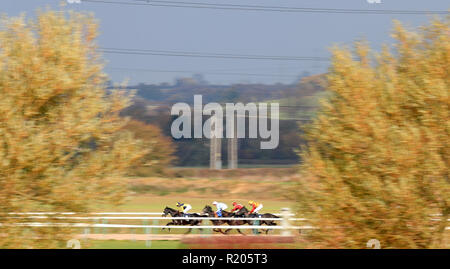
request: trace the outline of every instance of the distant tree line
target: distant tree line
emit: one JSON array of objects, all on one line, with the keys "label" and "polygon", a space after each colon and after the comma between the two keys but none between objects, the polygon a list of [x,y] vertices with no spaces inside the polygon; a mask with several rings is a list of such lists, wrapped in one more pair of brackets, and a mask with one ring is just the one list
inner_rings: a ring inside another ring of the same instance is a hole
[{"label": "distant tree line", "polygon": [[[253,102],[279,102],[281,106],[280,111],[281,115],[280,126],[280,142],[278,148],[271,150],[260,150],[260,139],[239,139],[238,148],[240,163],[249,164],[289,164],[298,163],[299,159],[296,150],[299,144],[305,144],[301,137],[303,126],[308,122],[292,120],[296,118],[307,119],[313,117],[315,109],[318,103],[317,99],[323,94],[326,79],[322,76],[312,76],[303,78],[299,84],[278,84],[272,85],[256,84],[212,85],[201,83],[193,79],[180,79],[172,85],[166,84],[155,85],[139,84],[127,88],[136,90],[137,94],[133,104],[121,113],[125,116],[129,116],[136,120],[152,125],[158,126],[164,136],[171,137],[170,128],[174,118],[170,114],[171,105],[177,102],[193,103],[194,94],[202,94],[204,103],[209,102],[225,103],[230,102],[240,102],[244,103]],[[204,166],[209,164],[209,139],[171,139],[175,149],[174,155],[176,159],[172,164],[180,166]],[[227,160],[226,139],[222,139],[222,152],[223,160]]]}]

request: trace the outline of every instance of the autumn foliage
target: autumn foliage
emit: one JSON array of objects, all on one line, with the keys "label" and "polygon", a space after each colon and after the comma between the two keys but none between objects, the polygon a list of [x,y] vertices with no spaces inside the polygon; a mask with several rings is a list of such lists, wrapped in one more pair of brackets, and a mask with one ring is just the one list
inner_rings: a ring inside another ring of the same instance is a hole
[{"label": "autumn foliage", "polygon": [[392,36],[397,40],[393,48],[385,47],[380,54],[373,54],[365,42],[357,42],[354,52],[344,48],[334,48],[332,65],[328,78],[328,98],[324,100],[317,118],[307,131],[308,147],[303,150],[302,179],[296,189],[299,214],[307,216],[318,229],[311,232],[307,237],[309,247],[339,248],[365,248],[367,240],[378,239],[382,248],[422,248],[445,247],[445,229],[450,212],[450,146],[449,96],[450,78],[450,19],[433,19],[430,24],[415,31],[409,31],[397,22]]},{"label": "autumn foliage", "polygon": [[146,154],[137,165],[133,166],[133,171],[130,172],[139,175],[160,175],[167,172],[166,168],[175,160],[174,154],[175,152],[175,148],[172,142],[171,138],[164,136],[161,130],[158,126],[144,123],[144,122],[136,120],[130,120],[123,128],[133,133],[134,137],[143,141],[147,150]]},{"label": "autumn foliage", "polygon": [[[3,225],[0,229],[0,247],[54,247],[57,241],[68,234],[60,228],[26,228],[9,225],[33,220],[9,218],[8,212],[20,212],[41,211],[62,212],[67,211],[84,212],[89,210],[91,204],[120,202],[126,191],[122,177],[131,165],[139,163],[148,152],[144,142],[135,138],[132,132],[122,130],[127,121],[119,116],[119,112],[129,104],[129,98],[120,90],[106,90],[106,76],[102,71],[102,62],[96,48],[97,25],[91,16],[75,13],[47,11],[39,13],[36,20],[27,21],[24,17],[3,19],[0,31],[0,218]],[[61,221],[47,218],[46,222]]]}]

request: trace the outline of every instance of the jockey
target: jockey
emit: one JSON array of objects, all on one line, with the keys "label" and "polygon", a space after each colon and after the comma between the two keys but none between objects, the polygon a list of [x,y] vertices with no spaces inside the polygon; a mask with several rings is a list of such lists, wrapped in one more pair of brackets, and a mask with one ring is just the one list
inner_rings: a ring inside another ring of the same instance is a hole
[{"label": "jockey", "polygon": [[243,207],[242,205],[235,202],[234,202],[231,204],[235,207],[231,210],[231,212],[235,212],[236,210],[236,212],[243,208]]},{"label": "jockey", "polygon": [[188,217],[188,211],[193,208],[192,207],[190,204],[186,204],[178,202],[177,202],[176,206],[179,207],[181,207],[183,210],[183,216]]},{"label": "jockey", "polygon": [[260,203],[255,202],[253,201],[249,201],[249,203],[252,207],[251,211],[248,213],[252,214],[250,213],[260,214],[258,213],[263,207],[264,206]]},{"label": "jockey", "polygon": [[215,201],[212,204],[216,206],[217,209],[216,214],[218,217],[222,217],[222,210],[224,210],[228,208],[226,204]]},{"label": "jockey", "polygon": [[[235,207],[231,210],[231,212],[236,213],[238,213],[243,207],[244,206],[235,202],[234,202],[231,204]],[[241,215],[243,214],[238,214]]]}]

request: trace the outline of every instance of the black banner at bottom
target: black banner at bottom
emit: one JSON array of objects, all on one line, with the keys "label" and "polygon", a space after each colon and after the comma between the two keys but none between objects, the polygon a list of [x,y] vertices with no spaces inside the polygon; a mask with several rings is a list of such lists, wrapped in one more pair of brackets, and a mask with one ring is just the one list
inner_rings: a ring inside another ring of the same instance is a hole
[{"label": "black banner at bottom", "polygon": [[10,262],[16,266],[20,266],[24,263],[35,265],[75,266],[86,267],[99,266],[103,268],[107,266],[122,267],[140,266],[156,268],[163,266],[173,267],[218,268],[272,268],[286,264],[296,265],[295,268],[327,265],[353,267],[385,267],[394,260],[404,266],[408,266],[426,261],[428,265],[435,263],[445,264],[450,254],[450,250],[298,250],[288,249],[226,250],[205,250],[199,249],[191,250],[187,249],[173,250],[71,250],[0,250],[0,259],[5,263]]}]

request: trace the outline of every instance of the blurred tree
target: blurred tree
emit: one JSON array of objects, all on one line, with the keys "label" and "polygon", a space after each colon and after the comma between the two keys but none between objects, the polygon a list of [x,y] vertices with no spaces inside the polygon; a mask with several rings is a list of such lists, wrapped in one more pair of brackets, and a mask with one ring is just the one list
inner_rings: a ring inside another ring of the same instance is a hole
[{"label": "blurred tree", "polygon": [[223,102],[231,102],[236,103],[241,102],[245,102],[244,98],[241,98],[239,88],[238,90],[236,86],[233,86],[229,88],[224,90],[223,91],[220,97],[220,100],[223,100]]},{"label": "blurred tree", "polygon": [[124,127],[124,129],[133,132],[135,137],[145,142],[148,150],[147,154],[144,157],[144,163],[135,166],[134,172],[135,170],[139,175],[160,174],[165,173],[165,168],[175,159],[173,155],[175,151],[175,149],[171,139],[163,135],[160,128],[154,125],[148,124],[135,120],[130,120]]},{"label": "blurred tree", "polygon": [[[100,203],[120,202],[126,190],[125,182],[121,178],[130,166],[139,162],[148,151],[143,142],[134,138],[132,133],[122,130],[127,121],[119,116],[119,112],[129,104],[129,98],[120,90],[105,91],[108,80],[102,69],[103,65],[96,49],[97,24],[91,16],[77,13],[66,13],[59,11],[39,12],[36,21],[26,21],[24,17],[3,19],[0,31],[0,218],[1,226],[0,247],[55,247],[59,239],[65,239],[64,232],[59,228],[41,228],[31,229],[17,228],[7,224],[23,220],[4,217],[7,212],[46,211],[70,211],[83,212],[89,210],[91,205]],[[44,222],[62,221],[51,218]],[[39,238],[52,240],[35,240]]]},{"label": "blurred tree", "polygon": [[436,19],[416,32],[409,32],[396,21],[393,37],[397,40],[395,53],[391,53],[386,46],[373,65],[370,59],[370,50],[364,42],[357,42],[355,56],[347,49],[335,48],[332,66],[328,78],[330,97],[323,101],[317,118],[307,131],[308,148],[304,149],[300,156],[305,161],[301,168],[302,178],[296,189],[300,213],[312,219],[312,224],[320,229],[313,231],[308,238],[310,246],[340,248],[365,248],[368,239],[379,239],[382,248],[417,248],[446,247],[443,238],[450,212],[449,143],[450,123],[449,119],[450,53],[449,17],[443,20]]}]

